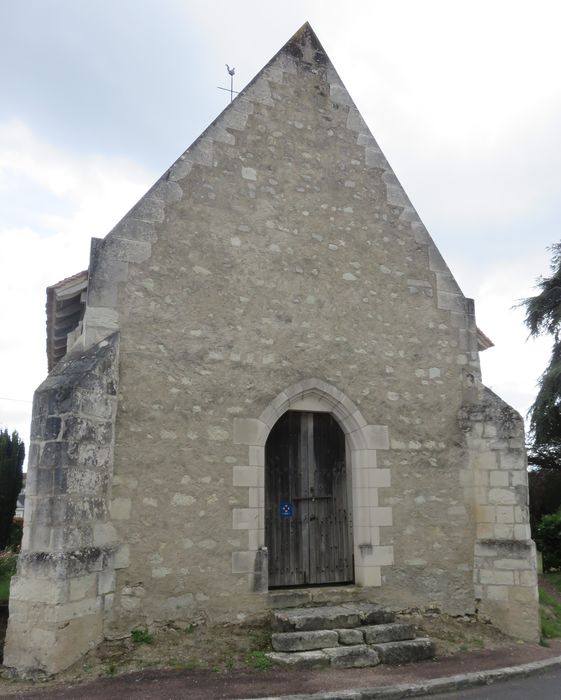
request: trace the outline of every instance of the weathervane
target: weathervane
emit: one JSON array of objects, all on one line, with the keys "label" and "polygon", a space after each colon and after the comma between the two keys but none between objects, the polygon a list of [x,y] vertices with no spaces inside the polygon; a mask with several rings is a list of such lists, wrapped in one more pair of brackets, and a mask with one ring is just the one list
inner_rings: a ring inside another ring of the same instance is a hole
[{"label": "weathervane", "polygon": [[235,68],[230,68],[227,63],[226,65],[225,63],[229,76],[230,74],[230,88],[226,88],[218,86],[218,90],[219,89],[231,92],[230,93],[230,101],[232,102],[234,93],[235,94],[239,94],[238,91],[233,90],[233,77],[235,73]]}]

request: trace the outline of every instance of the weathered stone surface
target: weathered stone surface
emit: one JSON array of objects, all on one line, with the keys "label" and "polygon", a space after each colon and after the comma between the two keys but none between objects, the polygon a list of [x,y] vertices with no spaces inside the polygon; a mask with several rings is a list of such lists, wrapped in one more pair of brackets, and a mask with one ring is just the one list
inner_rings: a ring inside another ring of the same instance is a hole
[{"label": "weathered stone surface", "polygon": [[366,614],[365,607],[350,603],[339,606],[326,606],[314,608],[297,608],[273,612],[272,619],[272,626],[275,631],[284,632],[292,631],[319,630],[356,627],[361,624],[362,616]]},{"label": "weathered stone surface", "polygon": [[[5,663],[26,673],[59,671],[101,640],[102,635],[104,599],[113,590],[115,541],[99,547],[94,537],[95,527],[109,526],[108,492],[112,474],[110,470],[116,406],[118,336],[114,335],[85,351],[77,348],[60,361],[36,393],[34,401],[34,462],[29,465],[28,481],[29,487],[25,518],[24,538],[13,588],[13,597],[22,612],[25,604],[28,614],[10,617],[5,653]],[[101,456],[92,461],[92,452]]]},{"label": "weathered stone surface", "polygon": [[390,623],[363,627],[362,630],[366,643],[370,644],[390,642],[415,639],[415,626],[411,624],[401,623]]},{"label": "weathered stone surface", "polygon": [[392,611],[380,605],[367,603],[353,603],[353,608],[360,616],[361,625],[373,625],[389,623],[393,622],[395,619],[395,613]]},{"label": "weathered stone surface", "polygon": [[329,647],[335,647],[338,643],[338,635],[336,631],[332,630],[320,630],[316,631],[293,632],[283,633],[277,633],[272,635],[272,646],[275,651],[284,652],[289,652],[313,650]]},{"label": "weathered stone surface", "polygon": [[347,645],[364,644],[364,636],[363,631],[360,627],[359,629],[337,629],[336,631],[338,635],[339,643],[343,645]]},{"label": "weathered stone surface", "polygon": [[357,645],[327,649],[323,650],[330,660],[330,666],[338,668],[353,668],[375,666],[380,663],[380,657],[376,650],[366,645]]},{"label": "weathered stone surface", "polygon": [[376,644],[371,646],[379,655],[382,663],[387,664],[398,664],[412,662],[432,658],[435,652],[434,647],[434,643],[429,638],[420,638],[412,640],[391,642]]},{"label": "weathered stone surface", "polygon": [[330,657],[322,651],[302,651],[293,653],[275,652],[271,652],[266,655],[274,664],[278,665],[291,666],[301,668],[315,668],[329,666],[330,662]]}]

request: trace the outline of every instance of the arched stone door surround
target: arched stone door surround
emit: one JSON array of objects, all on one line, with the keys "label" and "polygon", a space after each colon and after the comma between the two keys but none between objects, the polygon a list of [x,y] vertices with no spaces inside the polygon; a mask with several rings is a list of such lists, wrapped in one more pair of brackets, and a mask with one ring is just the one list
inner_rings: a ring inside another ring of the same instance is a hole
[{"label": "arched stone door surround", "polygon": [[377,451],[389,448],[388,426],[368,424],[355,404],[337,388],[320,379],[310,378],[298,382],[285,389],[274,398],[257,418],[234,418],[234,444],[248,446],[248,464],[233,467],[233,486],[248,489],[248,508],[233,508],[233,530],[247,532],[247,550],[234,552],[232,556],[232,573],[247,574],[250,589],[266,590],[263,580],[258,587],[255,582],[256,571],[260,571],[258,551],[265,545],[264,529],[265,509],[264,479],[265,445],[270,430],[287,410],[329,412],[336,418],[346,436],[349,455],[352,490],[355,584],[363,586],[381,586],[381,567],[393,564],[393,547],[380,545],[380,527],[392,526],[392,508],[379,506],[378,489],[390,486],[390,470],[377,468]]}]

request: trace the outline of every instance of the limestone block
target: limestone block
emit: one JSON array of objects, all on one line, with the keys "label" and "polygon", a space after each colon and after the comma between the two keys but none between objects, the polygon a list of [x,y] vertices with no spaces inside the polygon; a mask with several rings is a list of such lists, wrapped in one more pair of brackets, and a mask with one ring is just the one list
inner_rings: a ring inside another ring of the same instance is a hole
[{"label": "limestone block", "polygon": [[10,601],[25,601],[52,604],[60,604],[65,603],[68,599],[68,585],[66,581],[51,581],[40,578],[33,578],[25,576],[15,576],[11,578],[10,589]]},{"label": "limestone block", "polygon": [[273,652],[267,653],[267,657],[276,665],[283,666],[292,666],[300,668],[316,668],[328,666],[330,662],[329,658],[322,650],[313,650],[315,651],[289,652]]},{"label": "limestone block", "polygon": [[249,180],[255,181],[257,178],[256,171],[254,168],[248,167],[243,167],[242,165],[241,172],[242,178]]},{"label": "limestone block", "polygon": [[264,508],[265,502],[265,495],[263,486],[259,487],[249,487],[249,500],[248,504],[250,508]]},{"label": "limestone block", "polygon": [[362,116],[358,110],[353,106],[350,107],[347,117],[346,128],[353,131],[358,132],[364,133],[368,131],[368,128]]},{"label": "limestone block", "polygon": [[128,568],[129,564],[130,554],[130,546],[127,544],[123,544],[118,547],[115,552],[113,565],[116,570],[126,568]]},{"label": "limestone block", "polygon": [[264,529],[257,530],[248,530],[248,549],[253,552],[264,546],[265,542],[265,538]]},{"label": "limestone block", "polygon": [[380,468],[378,469],[371,469],[367,470],[368,478],[368,483],[371,488],[385,488],[391,486],[391,470],[387,469]]},{"label": "limestone block", "polygon": [[531,537],[530,525],[528,524],[518,524],[514,525],[514,539],[517,540],[528,541]]},{"label": "limestone block", "polygon": [[353,508],[362,508],[372,506],[378,506],[378,489],[376,488],[371,489],[362,487],[364,488],[353,488]]},{"label": "limestone block", "polygon": [[263,446],[255,446],[251,445],[253,446],[249,446],[248,455],[249,466],[257,466],[264,467],[265,455]]},{"label": "limestone block", "polygon": [[505,471],[491,471],[489,475],[489,482],[491,487],[509,487],[509,473]]},{"label": "limestone block", "polygon": [[437,302],[438,308],[446,310],[455,311],[462,314],[465,310],[465,298],[459,294],[453,294],[446,292],[437,291]]},{"label": "limestone block", "polygon": [[332,409],[333,405],[328,403],[324,400],[321,400],[315,396],[311,395],[290,402],[290,410],[319,412],[328,412]]},{"label": "limestone block", "polygon": [[346,89],[342,86],[337,84],[330,84],[330,96],[332,101],[337,104],[341,104],[350,106],[354,106],[351,98],[349,94]]},{"label": "limestone block", "polygon": [[355,547],[355,562],[360,566],[364,566],[368,567],[372,566],[376,567],[394,564],[393,546],[362,545]]},{"label": "limestone block", "polygon": [[509,489],[494,488],[490,488],[488,496],[489,498],[489,502],[494,504],[501,505],[513,505],[517,504],[517,500],[515,492]]},{"label": "limestone block", "polygon": [[380,656],[375,650],[365,645],[356,645],[354,646],[348,646],[324,649],[324,653],[329,657],[331,666],[335,668],[357,668],[375,666],[380,663]]},{"label": "limestone block", "polygon": [[374,526],[392,526],[392,507],[369,507],[370,515],[370,524]]},{"label": "limestone block", "polygon": [[365,162],[368,167],[381,169],[385,171],[388,171],[390,167],[384,155],[379,148],[369,147],[365,147]]},{"label": "limestone block", "polygon": [[375,449],[362,449],[360,450],[353,450],[351,454],[351,460],[353,469],[359,470],[366,469],[370,470],[375,469],[377,465],[376,458],[376,453]]},{"label": "limestone block", "polygon": [[248,466],[234,466],[233,471],[233,485],[241,487],[255,487],[262,486],[264,482],[264,470],[262,467]]},{"label": "limestone block", "polygon": [[[335,630],[338,636],[339,644],[346,645],[364,644],[364,635],[361,627],[356,629],[339,629]],[[335,644],[325,645],[333,647],[336,646]]]},{"label": "limestone block", "polygon": [[45,611],[45,619],[49,622],[64,622],[75,619],[98,615],[101,609],[101,598],[97,597],[92,597],[78,601],[71,602],[50,607]]},{"label": "limestone block", "polygon": [[508,602],[509,598],[509,586],[489,585],[485,588],[487,599],[492,600]]},{"label": "limestone block", "polygon": [[95,596],[97,593],[97,586],[98,576],[96,573],[92,573],[78,578],[70,579],[69,584],[69,601],[73,602],[81,600],[85,598]]},{"label": "limestone block", "polygon": [[107,335],[118,330],[118,312],[109,307],[100,307],[88,306],[85,313],[84,322],[85,326],[99,327],[107,330]]},{"label": "limestone block", "polygon": [[317,631],[307,631],[287,633],[274,633],[272,636],[272,646],[275,651],[285,652],[306,651],[320,649],[327,647],[334,647],[338,645],[338,633],[334,630],[319,630]]},{"label": "limestone block", "polygon": [[495,534],[494,527],[492,523],[484,523],[478,522],[476,526],[476,538],[482,540],[494,538]]},{"label": "limestone block", "polygon": [[498,570],[489,570],[483,569],[479,571],[479,581],[483,584],[506,585],[506,586],[514,584],[514,577],[512,571]]},{"label": "limestone block", "polygon": [[[112,593],[115,591],[116,576],[114,571],[110,570],[106,570],[99,573],[98,578],[98,594],[101,595]],[[105,608],[107,608],[107,599],[106,601]]]},{"label": "limestone block", "polygon": [[355,516],[354,519],[354,540],[357,546],[366,545],[380,545],[380,528],[375,526],[369,526],[368,520],[366,525],[362,525],[359,518]]},{"label": "limestone block", "polygon": [[362,628],[365,640],[367,644],[372,644],[389,642],[407,640],[415,638],[415,625],[406,623],[389,623],[370,626],[366,626]]},{"label": "limestone block", "polygon": [[506,524],[510,524],[514,523],[514,506],[495,506],[495,519],[497,523]]},{"label": "limestone block", "polygon": [[379,566],[357,566],[355,570],[355,577],[357,585],[367,587],[378,587],[382,585],[381,570]]},{"label": "limestone block", "polygon": [[114,527],[111,523],[94,523],[93,528],[93,534],[92,545],[99,547],[114,544],[118,541],[117,533]]},{"label": "limestone block", "polygon": [[115,236],[108,236],[104,243],[104,256],[120,261],[129,262],[142,262],[150,257],[151,253],[151,245],[149,242],[133,240],[119,237]]},{"label": "limestone block", "polygon": [[233,522],[233,530],[259,530],[259,508],[234,508],[232,512]]},{"label": "limestone block", "polygon": [[367,450],[375,450],[379,449],[384,450],[389,449],[389,435],[387,426],[377,425],[366,425],[361,431],[365,437]]},{"label": "limestone block", "polygon": [[360,625],[365,615],[372,611],[379,612],[379,606],[368,604],[349,603],[345,604],[313,608],[296,608],[274,611],[272,617],[272,630],[280,632],[296,632],[309,631],[354,628]]},{"label": "limestone block", "polygon": [[500,468],[515,471],[521,471],[526,475],[526,462],[524,458],[524,453],[521,451],[510,450],[512,451],[502,451],[500,454]]},{"label": "limestone block", "polygon": [[533,570],[521,570],[518,574],[518,582],[520,586],[536,587],[538,583],[537,575],[537,571]]}]

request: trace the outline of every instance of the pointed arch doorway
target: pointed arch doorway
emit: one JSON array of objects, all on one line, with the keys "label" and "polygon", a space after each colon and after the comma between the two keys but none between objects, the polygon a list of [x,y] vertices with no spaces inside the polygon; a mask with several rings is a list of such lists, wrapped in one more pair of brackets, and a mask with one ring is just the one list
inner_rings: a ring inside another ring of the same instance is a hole
[{"label": "pointed arch doorway", "polygon": [[352,521],[349,475],[345,434],[333,416],[325,412],[289,410],[280,417],[271,430],[265,445],[265,538],[268,551],[269,570],[268,575],[269,588],[352,583],[354,579]]}]

